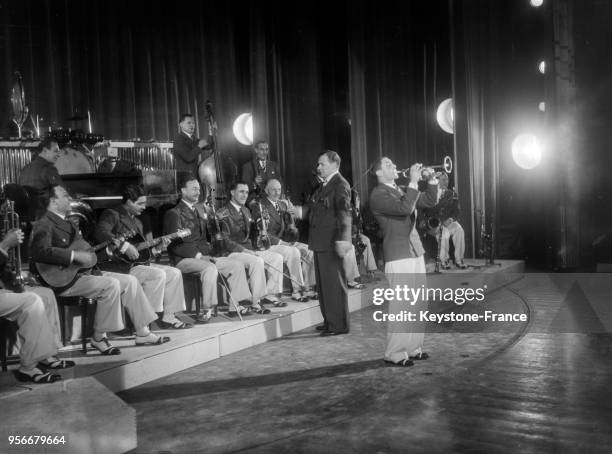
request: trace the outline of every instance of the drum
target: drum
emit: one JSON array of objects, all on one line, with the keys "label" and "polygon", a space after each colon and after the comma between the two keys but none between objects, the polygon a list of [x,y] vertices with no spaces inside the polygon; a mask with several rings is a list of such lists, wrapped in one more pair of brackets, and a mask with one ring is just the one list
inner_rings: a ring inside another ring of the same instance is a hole
[{"label": "drum", "polygon": [[55,165],[60,175],[73,174],[95,173],[95,167],[93,157],[86,153],[87,152],[76,149],[69,146],[66,146],[61,149],[61,154]]}]

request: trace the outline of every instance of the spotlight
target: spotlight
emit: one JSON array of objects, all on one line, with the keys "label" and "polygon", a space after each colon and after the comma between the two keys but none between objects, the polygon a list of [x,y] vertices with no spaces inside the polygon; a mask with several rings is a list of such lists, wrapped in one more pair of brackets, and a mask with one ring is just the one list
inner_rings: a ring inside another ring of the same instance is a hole
[{"label": "spotlight", "polygon": [[253,121],[251,113],[241,113],[236,119],[233,124],[233,131],[234,135],[239,142],[244,145],[252,145],[253,141]]},{"label": "spotlight", "polygon": [[543,59],[542,62],[541,60],[538,66],[538,69],[541,74],[545,74],[546,68],[546,63]]},{"label": "spotlight", "polygon": [[520,134],[512,141],[512,156],[515,163],[520,167],[527,170],[531,170],[538,166],[541,160],[542,156],[541,146],[539,141],[535,135],[531,134]]},{"label": "spotlight", "polygon": [[545,101],[544,103],[543,101],[538,104],[538,108],[541,112],[545,112],[546,108],[546,106]]},{"label": "spotlight", "polygon": [[448,98],[441,102],[437,110],[436,115],[437,121],[442,130],[450,134],[454,134],[454,115],[453,102],[452,98]]},{"label": "spotlight", "polygon": [[530,5],[533,7],[538,7],[542,6],[543,2],[543,0],[530,0]]}]

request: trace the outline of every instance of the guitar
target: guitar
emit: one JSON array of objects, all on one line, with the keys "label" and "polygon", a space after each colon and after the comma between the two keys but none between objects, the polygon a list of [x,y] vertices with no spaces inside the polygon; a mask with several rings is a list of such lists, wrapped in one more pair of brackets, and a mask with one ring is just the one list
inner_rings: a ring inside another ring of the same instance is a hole
[{"label": "guitar", "polygon": [[160,243],[165,240],[173,240],[177,238],[183,238],[191,235],[191,229],[181,229],[176,232],[162,236],[149,240],[145,240],[141,234],[136,233],[135,238],[142,240],[144,240],[133,245],[139,253],[139,256],[133,260],[123,253],[114,255],[115,259],[120,262],[121,262],[128,271],[132,266],[149,264],[151,257],[150,248]]},{"label": "guitar", "polygon": [[85,264],[72,264],[65,266],[35,262],[34,264],[35,272],[43,284],[58,291],[62,291],[72,286],[78,277],[77,273],[88,271],[97,264],[97,259],[96,252],[101,250],[112,244],[117,246],[128,238],[134,236],[137,232],[129,231],[119,236],[113,238],[92,247],[91,245],[81,238],[75,240],[66,248],[71,251],[83,251],[90,252],[90,260]]}]

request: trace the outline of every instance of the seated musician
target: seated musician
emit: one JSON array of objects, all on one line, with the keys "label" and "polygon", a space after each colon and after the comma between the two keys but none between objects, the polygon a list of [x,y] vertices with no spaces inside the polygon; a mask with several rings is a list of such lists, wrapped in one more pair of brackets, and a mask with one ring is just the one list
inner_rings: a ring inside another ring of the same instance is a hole
[{"label": "seated musician", "polygon": [[237,309],[243,315],[248,315],[249,311],[247,307],[237,304],[242,301],[251,299],[251,293],[248,286],[244,265],[232,257],[212,257],[211,245],[207,240],[207,215],[203,212],[202,207],[196,205],[200,196],[200,185],[194,174],[180,174],[178,184],[181,193],[181,200],[174,208],[166,212],[164,219],[164,232],[168,233],[187,228],[191,231],[190,235],[173,241],[168,245],[168,250],[171,260],[182,273],[198,273],[201,281],[203,300],[204,314],[198,314],[196,321],[200,323],[207,323],[212,316],[213,307],[218,304],[217,281],[219,272],[229,283],[230,297],[236,305],[230,303],[229,316],[237,316]]},{"label": "seated musician", "polygon": [[268,143],[264,141],[259,141],[253,146],[254,154],[253,159],[245,163],[242,168],[241,178],[249,187],[250,192],[253,196],[263,193],[267,180],[272,179],[281,180],[280,168],[277,162],[268,159],[269,151],[270,148]]},{"label": "seated musician", "polygon": [[459,213],[458,197],[455,191],[448,188],[449,179],[447,174],[443,173],[438,176],[439,180],[438,195],[438,204],[424,213],[426,220],[435,217],[439,220],[440,226],[434,229],[429,229],[428,234],[435,237],[439,250],[439,256],[442,268],[447,270],[451,268],[451,264],[449,255],[450,239],[453,243],[455,264],[457,268],[462,269],[468,268],[464,263],[465,243],[465,235],[462,227],[457,220]]},{"label": "seated musician", "polygon": [[295,301],[305,302],[315,295],[312,289],[315,283],[313,252],[309,250],[307,245],[297,242],[299,234],[292,215],[295,211],[294,207],[286,200],[281,200],[282,188],[280,181],[273,179],[266,181],[265,190],[265,196],[253,200],[250,205],[251,212],[259,227],[261,227],[261,214],[259,208],[259,203],[268,215],[267,230],[271,245],[269,249],[282,255],[288,270],[293,290],[292,297]]},{"label": "seated musician", "polygon": [[[283,278],[283,258],[279,253],[268,250],[256,250],[251,240],[252,219],[251,214],[245,204],[249,195],[249,186],[243,182],[236,182],[230,187],[231,199],[224,207],[218,210],[217,215],[223,231],[227,233],[226,245],[229,256],[242,262],[247,268],[247,273],[252,294],[254,310],[259,313],[269,313],[268,309],[261,308],[260,303],[272,304],[277,308],[287,304],[280,301],[278,295],[282,294]],[[269,276],[266,282],[265,266]]]},{"label": "seated musician", "polygon": [[22,186],[26,186],[34,188],[39,191],[41,191],[50,186],[55,185],[62,184],[62,180],[55,165],[61,154],[60,149],[56,140],[48,137],[39,142],[39,154],[33,159],[31,163],[27,165],[21,170],[18,183]]},{"label": "seated musician", "polygon": [[[23,382],[30,382],[39,384],[50,383],[60,380],[62,376],[50,372],[50,370],[70,368],[76,364],[72,361],[61,360],[56,356],[58,351],[58,340],[56,334],[52,331],[45,306],[41,297],[33,292],[29,291],[18,293],[5,289],[0,284],[0,317],[5,318],[18,324],[18,335],[20,343],[20,366],[16,374],[17,379]],[[7,232],[0,242],[0,270],[5,268],[8,256],[8,251],[23,241],[23,233],[18,229],[14,229]]]},{"label": "seated musician", "polygon": [[[370,239],[364,233],[355,233],[353,239],[353,243],[351,250],[343,259],[343,267],[346,275],[347,285],[349,288],[358,289],[364,289],[366,285],[357,281],[360,277],[359,264],[362,260],[370,278],[378,270],[373,252]],[[358,252],[355,245],[363,251]],[[358,258],[358,253],[361,256]]]},{"label": "seated musician", "polygon": [[[149,331],[148,325],[158,317],[150,306],[142,289],[135,277],[118,273],[103,272],[102,275],[94,275],[87,272],[79,272],[68,286],[54,289],[58,296],[79,296],[96,299],[97,303],[94,325],[94,331],[90,345],[104,355],[117,355],[121,351],[109,343],[105,333],[122,330],[124,326],[122,316],[121,304],[123,304],[136,329],[136,345],[155,345],[169,341],[169,337],[160,337]],[[70,209],[70,197],[63,186],[57,185],[46,189],[42,195],[41,201],[47,212],[33,225],[30,251],[32,255],[31,267],[34,274],[38,275],[41,282],[45,283],[45,278],[40,271],[38,264],[48,264],[60,274],[74,269],[73,264],[78,268],[90,268],[95,264],[96,258],[89,245],[83,239],[77,225],[65,218]]]},{"label": "seated musician", "polygon": [[[135,277],[139,281],[150,304],[156,313],[164,313],[158,323],[161,328],[172,329],[182,329],[192,327],[177,318],[176,314],[186,309],[184,294],[182,275],[180,271],[173,267],[154,263],[150,263],[151,255],[160,254],[159,249],[155,247],[147,248],[141,253],[137,248],[138,244],[153,240],[150,228],[145,230],[140,217],[145,209],[147,201],[143,186],[129,185],[125,189],[122,195],[122,204],[113,209],[107,209],[103,211],[96,225],[93,235],[96,242],[101,243],[122,235],[129,236],[109,258],[105,261],[99,261],[99,268],[106,270],[127,273]],[[136,232],[135,236],[129,233]]]}]

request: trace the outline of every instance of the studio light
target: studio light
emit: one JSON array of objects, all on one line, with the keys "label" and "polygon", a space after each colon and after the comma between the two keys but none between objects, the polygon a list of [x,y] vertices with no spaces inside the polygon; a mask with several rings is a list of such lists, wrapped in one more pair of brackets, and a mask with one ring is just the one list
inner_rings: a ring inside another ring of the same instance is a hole
[{"label": "studio light", "polygon": [[538,66],[538,69],[541,74],[545,74],[546,68],[546,63],[543,59],[542,62],[541,60]]},{"label": "studio light", "polygon": [[241,144],[246,145],[252,145],[253,141],[253,119],[251,113],[241,113],[236,119],[233,124],[233,132],[235,137]]},{"label": "studio light", "polygon": [[538,7],[542,6],[543,2],[543,0],[530,0],[530,5],[534,7]]},{"label": "studio light", "polygon": [[436,115],[437,121],[442,130],[450,134],[454,134],[454,115],[453,102],[452,98],[448,98],[441,102],[437,110]]},{"label": "studio light", "polygon": [[532,134],[520,134],[512,141],[512,156],[515,163],[520,167],[526,170],[531,170],[538,166],[542,157],[542,152],[540,142],[536,136]]},{"label": "studio light", "polygon": [[546,103],[542,101],[538,104],[538,108],[541,112],[545,112],[546,108]]}]

